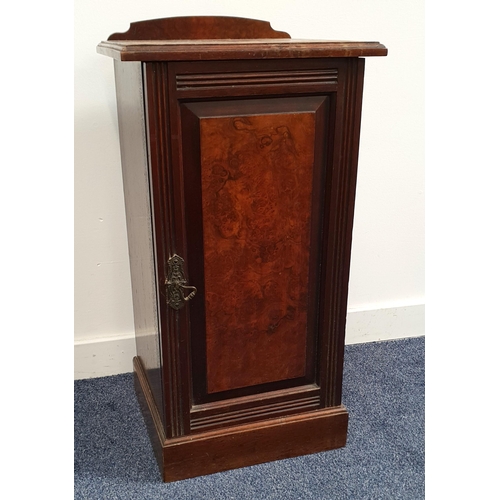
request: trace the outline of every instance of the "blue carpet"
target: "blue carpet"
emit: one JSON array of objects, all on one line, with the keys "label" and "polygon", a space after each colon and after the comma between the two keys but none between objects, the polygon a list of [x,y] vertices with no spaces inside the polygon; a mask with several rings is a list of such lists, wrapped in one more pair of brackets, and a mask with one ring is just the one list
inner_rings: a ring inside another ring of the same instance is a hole
[{"label": "blue carpet", "polygon": [[75,499],[123,500],[132,499],[210,499],[267,500],[334,499],[345,500],[368,499],[407,500],[424,498],[424,337],[346,346],[343,401],[350,414],[347,446],[341,449],[239,469],[172,483],[162,483],[158,469],[134,392],[132,374],[75,381]]}]

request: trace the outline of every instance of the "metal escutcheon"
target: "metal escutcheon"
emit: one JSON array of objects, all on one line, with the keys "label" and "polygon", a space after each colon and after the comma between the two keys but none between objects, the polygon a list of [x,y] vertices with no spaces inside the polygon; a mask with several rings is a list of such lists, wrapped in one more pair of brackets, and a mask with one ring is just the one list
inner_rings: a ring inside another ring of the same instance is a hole
[{"label": "metal escutcheon", "polygon": [[[185,277],[183,268],[184,260],[175,253],[168,261],[168,265],[167,278],[165,282],[167,289],[167,304],[174,309],[177,310],[181,309],[187,301],[191,300],[195,295],[197,291],[196,287],[187,285],[187,281]],[[189,294],[185,296],[185,291],[191,290]]]}]

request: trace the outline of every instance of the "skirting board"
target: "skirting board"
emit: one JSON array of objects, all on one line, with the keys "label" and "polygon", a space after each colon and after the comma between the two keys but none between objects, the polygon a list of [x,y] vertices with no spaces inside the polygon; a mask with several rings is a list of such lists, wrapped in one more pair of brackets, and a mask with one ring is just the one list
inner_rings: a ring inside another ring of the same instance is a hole
[{"label": "skirting board", "polygon": [[132,372],[133,370],[133,359],[136,355],[136,345],[134,332],[125,335],[104,337],[74,342],[74,380],[100,377]]},{"label": "skirting board", "polygon": [[346,329],[345,344],[353,344],[413,337],[425,336],[425,304],[418,304],[416,305],[410,305],[386,308],[379,308],[371,310],[348,310]]},{"label": "skirting board", "polygon": [[[346,334],[346,344],[354,344],[423,336],[425,332],[425,304],[411,305],[369,310],[349,310],[347,315]],[[92,378],[133,372],[133,359],[136,354],[135,338],[133,332],[122,336],[104,337],[82,341],[75,341],[74,348],[74,380]]]}]

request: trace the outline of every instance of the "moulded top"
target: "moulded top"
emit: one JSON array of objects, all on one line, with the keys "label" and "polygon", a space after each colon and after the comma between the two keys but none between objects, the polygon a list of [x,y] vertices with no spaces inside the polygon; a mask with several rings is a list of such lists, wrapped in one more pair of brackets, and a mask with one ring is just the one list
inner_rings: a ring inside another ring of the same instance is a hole
[{"label": "moulded top", "polygon": [[272,28],[269,22],[235,17],[211,16],[193,16],[166,18],[131,23],[129,30],[124,33],[116,33],[98,45],[97,52],[122,61],[158,61],[193,60],[301,58],[387,56],[387,48],[378,42],[307,40],[292,39],[288,33],[277,31]]}]

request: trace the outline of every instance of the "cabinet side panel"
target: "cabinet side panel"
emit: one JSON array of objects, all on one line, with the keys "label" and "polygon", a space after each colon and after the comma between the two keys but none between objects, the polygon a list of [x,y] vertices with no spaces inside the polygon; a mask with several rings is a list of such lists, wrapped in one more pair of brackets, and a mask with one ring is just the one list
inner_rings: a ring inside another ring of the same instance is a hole
[{"label": "cabinet side panel", "polygon": [[162,397],[161,363],[157,306],[157,285],[155,277],[155,260],[152,224],[150,185],[149,178],[141,63],[115,62],[115,73],[122,168],[125,202],[132,290],[137,353],[143,365],[157,406],[163,422],[165,422]]}]

